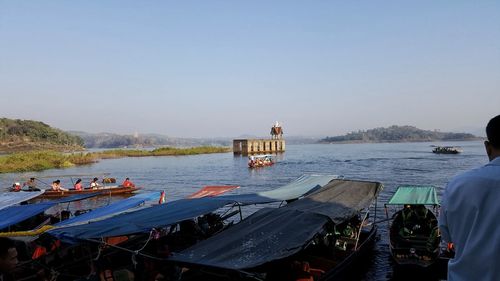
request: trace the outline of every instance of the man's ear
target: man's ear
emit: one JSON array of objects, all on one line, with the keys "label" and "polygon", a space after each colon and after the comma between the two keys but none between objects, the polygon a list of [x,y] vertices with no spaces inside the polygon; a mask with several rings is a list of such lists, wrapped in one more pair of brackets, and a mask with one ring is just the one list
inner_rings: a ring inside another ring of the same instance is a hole
[{"label": "man's ear", "polygon": [[491,158],[491,156],[493,153],[493,148],[489,142],[490,141],[484,141],[484,143],[487,155]]}]

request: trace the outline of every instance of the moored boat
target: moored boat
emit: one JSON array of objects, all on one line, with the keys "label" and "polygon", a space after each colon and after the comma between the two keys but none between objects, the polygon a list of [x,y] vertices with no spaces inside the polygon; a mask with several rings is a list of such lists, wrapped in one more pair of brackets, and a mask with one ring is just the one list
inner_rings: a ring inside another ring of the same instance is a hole
[{"label": "moored boat", "polygon": [[460,147],[450,146],[436,146],[432,151],[433,153],[440,154],[457,154],[463,152],[463,151]]},{"label": "moored boat", "polygon": [[[125,272],[133,272],[137,279],[146,280],[150,277],[154,278],[158,268],[162,269],[163,265],[158,264],[158,259],[165,259],[168,253],[179,251],[217,233],[226,226],[238,220],[236,217],[230,218],[238,214],[238,209],[246,205],[263,204],[273,202],[282,202],[295,200],[317,190],[340,176],[330,175],[304,175],[289,183],[276,189],[256,193],[238,194],[190,199],[181,199],[111,216],[106,212],[104,219],[99,212],[99,219],[95,219],[94,211],[84,214],[82,218],[77,218],[57,225],[48,231],[46,237],[55,240],[61,240],[64,247],[71,247],[71,252],[67,248],[63,251],[58,252],[47,258],[43,257],[37,260],[37,264],[43,264],[45,268],[51,268],[50,273],[56,272],[61,280],[74,280],[76,276],[87,277],[90,271],[89,264],[107,265],[97,269],[97,279],[101,273],[115,275]],[[216,191],[218,196],[223,191],[233,190],[235,186],[222,186],[215,188],[206,188],[188,197],[196,197],[206,195],[207,191]],[[59,262],[53,262],[53,255],[64,255],[63,264]],[[70,254],[78,251],[84,254],[80,257],[76,258]],[[147,271],[141,271],[145,265],[150,266]],[[132,266],[131,260],[136,261],[138,266]],[[111,259],[113,263],[107,263]],[[200,228],[204,231],[199,233]],[[66,243],[76,243],[70,245]]]},{"label": "moored boat", "polygon": [[370,247],[374,241],[377,227],[367,222],[369,209],[383,186],[377,182],[341,180],[335,179],[315,192],[281,208],[265,208],[258,211],[238,224],[173,256],[170,260],[189,270],[183,273],[182,280],[315,280],[332,280],[344,274]]},{"label": "moored boat", "polygon": [[398,265],[406,265],[424,268],[433,264],[439,259],[440,251],[440,240],[436,215],[438,211],[439,205],[435,187],[431,186],[400,186],[385,206],[387,217],[389,221],[389,206],[396,207],[393,210],[392,221],[389,228],[390,248],[391,255]]},{"label": "moored boat", "polygon": [[49,215],[44,212],[59,204],[74,202],[87,199],[98,195],[95,192],[93,193],[74,195],[70,197],[60,199],[47,202],[43,202],[28,204],[13,205],[0,210],[0,236],[6,237],[27,236],[35,236],[38,234],[38,230],[43,226],[55,223],[65,219],[69,218],[70,212],[67,210],[62,210],[56,215]]}]

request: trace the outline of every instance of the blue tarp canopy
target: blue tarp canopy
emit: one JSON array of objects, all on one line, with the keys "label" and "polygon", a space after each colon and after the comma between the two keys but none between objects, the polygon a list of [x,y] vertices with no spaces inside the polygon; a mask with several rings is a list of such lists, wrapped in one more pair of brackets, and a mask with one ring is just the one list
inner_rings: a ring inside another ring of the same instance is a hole
[{"label": "blue tarp canopy", "polygon": [[396,191],[389,201],[386,205],[438,205],[439,203],[436,191],[434,186],[400,186]]},{"label": "blue tarp canopy", "polygon": [[81,194],[68,197],[53,201],[32,204],[13,206],[8,207],[0,210],[0,230],[23,221],[38,214],[43,212],[48,209],[56,205],[56,204],[82,200],[88,198],[98,195],[98,193],[93,193],[89,194]]},{"label": "blue tarp canopy", "polygon": [[184,220],[193,218],[216,210],[226,205],[234,202],[230,200],[215,200],[212,196],[207,198],[191,199],[183,199],[170,202],[166,204],[161,204],[135,211],[114,216],[103,220],[92,222],[88,224],[51,229],[48,233],[66,242],[73,242],[79,239],[84,239],[116,236],[147,232],[156,227],[161,227],[171,225]]},{"label": "blue tarp canopy", "polygon": [[113,217],[83,225],[52,229],[48,233],[57,237],[67,242],[72,242],[79,238],[84,239],[116,236],[147,232],[156,227],[163,227],[178,223],[183,220],[190,219],[212,212],[227,205],[236,203],[251,204],[259,204],[294,199],[299,197],[326,184],[332,179],[337,178],[337,176],[327,175],[306,175],[300,177],[296,180],[280,188],[271,191],[241,195],[231,195],[215,197],[194,199],[183,199],[170,202],[166,204],[158,205],[136,211],[118,215]]},{"label": "blue tarp canopy", "polygon": [[59,227],[68,225],[73,224],[78,224],[84,222],[88,222],[96,219],[101,218],[122,212],[140,205],[147,201],[159,198],[161,192],[151,192],[147,193],[141,193],[132,197],[122,200],[114,202],[106,206],[98,208],[87,213],[77,216],[71,218],[57,223],[53,226]]},{"label": "blue tarp canopy", "polygon": [[38,196],[39,196],[45,192],[45,190],[41,190],[43,191],[32,191],[30,192],[26,191],[12,192],[8,192],[0,193],[0,209],[6,208],[10,206],[18,204],[22,202],[27,201]]}]

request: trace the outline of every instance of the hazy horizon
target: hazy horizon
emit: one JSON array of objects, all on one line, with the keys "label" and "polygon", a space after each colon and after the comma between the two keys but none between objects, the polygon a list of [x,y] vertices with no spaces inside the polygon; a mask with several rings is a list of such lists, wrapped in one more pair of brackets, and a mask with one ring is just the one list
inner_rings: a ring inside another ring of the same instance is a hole
[{"label": "hazy horizon", "polygon": [[313,1],[253,1],[249,2],[215,1],[172,2],[166,1],[0,1],[0,116],[15,119],[38,120],[65,131],[102,132],[121,134],[160,134],[174,137],[207,138],[247,135],[266,136],[275,120],[281,122],[287,136],[321,137],[341,135],[354,131],[394,125],[409,125],[426,130],[478,133],[482,131],[489,119],[500,114],[500,2],[436,1],[401,2],[395,1]]}]

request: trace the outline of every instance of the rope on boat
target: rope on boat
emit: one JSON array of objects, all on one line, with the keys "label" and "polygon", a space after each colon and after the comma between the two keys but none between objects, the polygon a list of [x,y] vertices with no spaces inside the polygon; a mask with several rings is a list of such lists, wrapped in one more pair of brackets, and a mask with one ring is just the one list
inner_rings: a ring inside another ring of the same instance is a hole
[{"label": "rope on boat", "polygon": [[97,256],[92,260],[96,261],[100,258],[102,249],[103,249],[105,245],[106,247],[106,243],[102,237],[100,243],[98,246],[98,251]]},{"label": "rope on boat", "polygon": [[151,231],[147,241],[146,242],[140,249],[136,250],[132,250],[119,246],[111,244],[108,243],[103,240],[97,240],[89,238],[82,239],[84,240],[95,243],[99,243],[100,244],[98,256],[93,260],[97,260],[100,257],[101,253],[101,245],[103,249],[103,247],[106,246],[114,248],[130,253],[134,255],[139,255],[147,258],[156,260],[161,261],[165,259],[161,258],[160,258],[142,253],[139,251],[142,251],[147,245],[153,236],[153,231]]},{"label": "rope on boat", "polygon": [[58,277],[60,274],[59,272],[53,269],[51,271],[51,276],[50,281],[56,281]]}]

